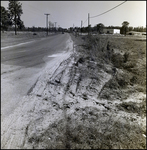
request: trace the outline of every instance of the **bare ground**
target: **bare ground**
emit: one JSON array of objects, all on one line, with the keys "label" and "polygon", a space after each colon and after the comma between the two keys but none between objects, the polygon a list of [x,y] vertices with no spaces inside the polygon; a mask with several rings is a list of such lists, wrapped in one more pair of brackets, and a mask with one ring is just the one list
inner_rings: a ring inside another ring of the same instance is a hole
[{"label": "bare ground", "polygon": [[[2,148],[51,149],[116,149],[146,149],[146,88],[145,83],[146,69],[146,49],[146,43],[143,41],[136,41],[133,39],[120,39],[103,36],[89,37],[85,36],[75,37],[71,35],[74,42],[73,51],[69,57],[63,61],[56,68],[47,68],[42,74],[32,90],[26,98],[25,96],[22,105],[11,116],[2,122],[2,140],[1,138]],[[110,45],[108,47],[108,40]]]}]

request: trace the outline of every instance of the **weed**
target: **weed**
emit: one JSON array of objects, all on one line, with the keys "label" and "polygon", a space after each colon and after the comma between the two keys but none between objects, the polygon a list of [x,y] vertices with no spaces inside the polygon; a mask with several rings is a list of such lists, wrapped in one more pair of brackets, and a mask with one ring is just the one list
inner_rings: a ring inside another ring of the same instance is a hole
[{"label": "weed", "polygon": [[129,53],[127,52],[125,52],[124,56],[123,54],[124,58],[124,63],[126,63],[127,62],[129,57]]},{"label": "weed", "polygon": [[142,114],[146,113],[146,109],[145,104],[143,101],[141,104],[137,105],[136,103],[132,102],[124,102],[122,103],[117,105],[117,107],[120,111],[121,110],[131,113],[138,113],[140,115],[144,115]]}]

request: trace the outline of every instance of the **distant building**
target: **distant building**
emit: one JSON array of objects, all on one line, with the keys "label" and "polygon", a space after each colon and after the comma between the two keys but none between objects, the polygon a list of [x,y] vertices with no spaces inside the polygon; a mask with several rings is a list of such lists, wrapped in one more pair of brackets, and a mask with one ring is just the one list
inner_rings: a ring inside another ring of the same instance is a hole
[{"label": "distant building", "polygon": [[146,35],[146,32],[138,32],[134,31],[130,31],[125,34],[130,35],[136,35],[141,36],[142,35]]},{"label": "distant building", "polygon": [[108,34],[120,34],[120,29],[103,29],[103,33]]}]

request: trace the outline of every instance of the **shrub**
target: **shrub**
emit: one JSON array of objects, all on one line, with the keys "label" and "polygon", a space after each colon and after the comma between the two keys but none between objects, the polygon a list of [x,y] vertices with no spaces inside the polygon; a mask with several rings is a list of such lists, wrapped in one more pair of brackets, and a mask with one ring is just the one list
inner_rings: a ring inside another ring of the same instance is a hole
[{"label": "shrub", "polygon": [[113,55],[112,53],[111,60],[112,64],[113,63],[115,67],[120,68],[122,68],[124,60],[123,54],[122,56],[120,53],[114,53]]},{"label": "shrub", "polygon": [[127,62],[129,57],[129,53],[127,52],[125,52],[124,57],[124,63],[126,63]]}]

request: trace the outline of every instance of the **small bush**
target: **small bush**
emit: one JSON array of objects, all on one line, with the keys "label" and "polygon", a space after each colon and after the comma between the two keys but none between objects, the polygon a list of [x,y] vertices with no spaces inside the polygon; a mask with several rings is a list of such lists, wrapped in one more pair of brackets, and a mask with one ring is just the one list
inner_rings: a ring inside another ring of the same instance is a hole
[{"label": "small bush", "polygon": [[127,83],[124,79],[120,79],[117,81],[120,87],[125,88],[127,86],[128,82]]},{"label": "small bush", "polygon": [[117,105],[117,107],[120,111],[121,110],[131,113],[139,113],[137,114],[142,115],[146,113],[146,111],[145,102],[138,104],[137,104],[133,102],[124,102],[122,103]]},{"label": "small bush", "polygon": [[138,77],[134,76],[130,79],[130,82],[134,84],[137,83],[137,78]]},{"label": "small bush", "polygon": [[113,63],[115,67],[120,68],[122,68],[124,60],[123,54],[122,56],[120,53],[115,53],[117,54],[112,54],[111,59],[112,64]]},{"label": "small bush", "polygon": [[134,68],[136,64],[137,63],[133,62],[130,61],[128,62],[124,64],[123,63],[123,68],[129,71],[131,71],[131,68]]},{"label": "small bush", "polygon": [[129,57],[129,53],[127,52],[125,52],[124,57],[124,63],[126,63],[127,62]]}]

